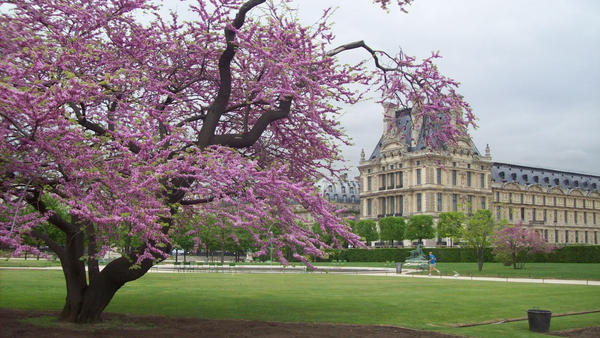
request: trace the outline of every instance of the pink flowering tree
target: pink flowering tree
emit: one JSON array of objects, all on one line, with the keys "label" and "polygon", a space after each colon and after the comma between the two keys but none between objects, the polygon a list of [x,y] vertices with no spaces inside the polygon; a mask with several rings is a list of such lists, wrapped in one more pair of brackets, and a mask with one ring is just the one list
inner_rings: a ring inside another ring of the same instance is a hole
[{"label": "pink flowering tree", "polygon": [[548,244],[536,231],[527,228],[520,223],[518,223],[513,226],[506,227],[498,231],[494,236],[493,243],[494,247],[493,252],[497,257],[506,262],[510,262],[514,269],[522,269],[526,263],[529,255],[536,253],[548,253],[554,250],[553,246]]},{"label": "pink flowering tree", "polygon": [[[433,63],[438,54],[419,62],[401,52],[391,55],[373,49],[362,41],[333,47],[327,10],[318,24],[303,27],[285,1],[245,0],[205,0],[190,5],[195,21],[182,21],[174,14],[162,18],[153,2],[141,0],[4,1],[0,21],[0,244],[14,248],[14,254],[38,250],[31,240],[42,241],[59,257],[66,281],[66,299],[60,318],[75,322],[95,322],[120,286],[143,276],[154,264],[168,257],[176,236],[191,236],[196,247],[202,246],[203,228],[221,227],[234,242],[239,242],[238,233],[248,234],[260,254],[273,253],[285,264],[284,248],[302,262],[309,256],[322,256],[327,248],[340,245],[339,237],[353,246],[361,246],[358,238],[312,185],[321,172],[335,173],[331,164],[339,158],[338,144],[348,142],[336,120],[342,104],[354,104],[363,96],[348,85],[359,84],[380,89],[384,100],[405,107],[416,107],[440,132],[428,136],[432,144],[453,141],[459,127],[473,122],[470,110],[455,91],[457,83],[439,74]],[[369,61],[354,65],[341,65],[335,55],[357,47],[366,50]],[[328,244],[306,224],[306,220],[294,213],[294,204],[301,204],[319,225],[321,232],[333,241]],[[100,270],[98,260],[111,249],[121,255]],[[374,1],[386,10],[405,7],[410,1]],[[199,222],[181,222],[177,216],[192,213]]]}]

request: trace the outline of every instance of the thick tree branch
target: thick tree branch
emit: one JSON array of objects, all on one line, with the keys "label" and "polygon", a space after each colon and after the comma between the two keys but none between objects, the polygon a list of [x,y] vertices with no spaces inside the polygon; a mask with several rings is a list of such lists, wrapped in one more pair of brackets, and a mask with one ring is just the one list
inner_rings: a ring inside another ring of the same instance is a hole
[{"label": "thick tree branch", "polygon": [[186,200],[182,200],[178,202],[182,205],[192,205],[208,203],[212,202],[214,199],[214,197],[211,197],[202,199]]},{"label": "thick tree branch", "polygon": [[88,241],[88,274],[90,283],[96,278],[99,273],[99,268],[98,259],[96,256],[98,252],[97,249],[97,241],[95,229],[93,224],[89,220],[86,224],[86,229]]},{"label": "thick tree branch", "polygon": [[262,115],[260,117],[249,131],[241,134],[235,134],[215,135],[213,144],[221,145],[236,148],[241,148],[248,147],[255,143],[269,124],[277,120],[282,119],[288,116],[291,108],[292,98],[287,98],[280,101],[279,109],[266,112]]},{"label": "thick tree branch", "polygon": [[[48,219],[48,221],[57,227],[62,231],[66,233],[75,233],[79,229],[73,224],[66,221],[59,216],[54,212]],[[41,214],[46,214],[49,210],[46,205],[41,199],[39,191],[35,191],[33,194],[26,197],[26,201],[35,209]]]},{"label": "thick tree branch", "polygon": [[59,259],[63,260],[65,256],[65,249],[53,240],[46,234],[36,231],[31,231],[30,234],[31,236],[39,239],[44,241],[52,251],[54,251],[59,258]]},{"label": "thick tree branch", "polygon": [[190,117],[180,122],[175,126],[179,127],[183,127],[186,124],[192,122],[194,122],[200,120],[204,120],[206,116],[205,114],[199,114]]},{"label": "thick tree branch", "polygon": [[202,148],[207,146],[213,144],[212,140],[219,120],[225,109],[230,98],[231,90],[231,63],[235,55],[236,47],[234,41],[236,34],[235,30],[241,28],[245,20],[246,14],[255,7],[265,2],[267,0],[249,0],[242,5],[231,25],[233,29],[229,27],[225,27],[226,48],[220,56],[218,66],[219,68],[220,82],[218,93],[214,101],[208,109],[208,112],[198,136],[197,144]]},{"label": "thick tree branch", "polygon": [[97,136],[102,136],[106,134],[106,130],[101,126],[100,125],[87,120],[83,115],[82,113],[82,109],[76,104],[70,101],[67,105],[74,111],[76,117],[79,124],[83,127],[94,132]]}]

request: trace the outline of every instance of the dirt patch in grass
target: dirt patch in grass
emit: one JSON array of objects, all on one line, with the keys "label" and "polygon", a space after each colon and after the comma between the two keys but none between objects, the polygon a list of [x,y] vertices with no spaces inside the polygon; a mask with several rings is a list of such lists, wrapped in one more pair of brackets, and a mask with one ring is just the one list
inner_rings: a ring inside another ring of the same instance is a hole
[{"label": "dirt patch in grass", "polygon": [[[138,316],[110,313],[105,313],[103,322],[97,324],[81,325],[56,321],[57,312],[0,309],[0,337],[73,337],[77,338],[98,337],[146,337],[150,338],[181,337],[333,337],[458,337],[431,331],[423,331],[391,326],[369,325],[329,324],[323,323],[289,323],[239,320],[213,320],[190,318],[173,318],[161,316]],[[593,338],[600,337],[600,326],[588,328],[550,332],[551,335],[570,337],[576,337]]]},{"label": "dirt patch in grass", "polygon": [[104,321],[98,324],[88,325],[80,325],[55,322],[56,312],[15,310],[0,309],[0,337],[7,337],[150,337],[301,337],[456,337],[435,332],[415,330],[389,326],[310,323],[288,323],[238,320],[212,320],[189,318],[173,318],[158,316],[137,316],[109,313],[104,314]]},{"label": "dirt patch in grass", "polygon": [[558,331],[550,332],[551,335],[558,336],[570,337],[587,338],[595,338],[600,337],[600,326],[595,326],[595,327],[576,329],[562,331]]}]

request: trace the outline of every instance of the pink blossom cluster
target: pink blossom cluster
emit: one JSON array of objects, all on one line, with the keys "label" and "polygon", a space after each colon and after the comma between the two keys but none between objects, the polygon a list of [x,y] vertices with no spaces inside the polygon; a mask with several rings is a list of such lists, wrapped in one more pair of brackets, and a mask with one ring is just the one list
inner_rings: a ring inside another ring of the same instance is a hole
[{"label": "pink blossom cluster", "polygon": [[[249,230],[262,252],[273,246],[282,261],[281,249],[287,245],[300,260],[307,254],[321,256],[328,247],[293,211],[294,204],[299,203],[320,223],[323,234],[337,235],[358,247],[358,239],[313,188],[313,183],[324,170],[333,173],[332,164],[339,156],[339,144],[348,142],[337,121],[342,104],[354,104],[363,96],[348,87],[354,83],[379,85],[385,97],[394,97],[401,104],[414,106],[442,127],[433,137],[446,142],[456,135],[456,122],[462,127],[472,120],[469,108],[453,90],[458,84],[438,74],[432,62],[436,55],[420,63],[402,55],[393,59],[394,66],[374,80],[365,65],[341,65],[329,51],[333,37],[325,16],[316,25],[304,27],[285,6],[263,0],[220,0],[198,1],[192,8],[196,21],[182,22],[174,13],[168,18],[161,17],[156,6],[145,0],[79,0],[73,1],[27,0],[12,2],[0,15],[0,176],[0,243],[22,250],[31,250],[23,236],[35,237],[58,249],[60,245],[38,226],[47,222],[69,236],[83,231],[89,240],[88,254],[98,256],[113,248],[134,254],[138,262],[163,258],[171,243],[172,217],[184,208],[192,208],[195,213],[217,218],[219,224]],[[138,19],[141,12],[153,17],[149,23]],[[463,108],[468,112],[466,121],[457,117]],[[376,1],[386,9],[389,1]],[[398,1],[401,8],[411,1]]]},{"label": "pink blossom cluster", "polygon": [[506,227],[498,231],[494,236],[494,247],[493,252],[496,254],[509,259],[515,264],[519,263],[524,264],[524,261],[528,255],[536,253],[547,253],[552,252],[555,248],[554,246],[547,243],[548,242],[534,230],[528,228],[520,222],[512,226]]}]

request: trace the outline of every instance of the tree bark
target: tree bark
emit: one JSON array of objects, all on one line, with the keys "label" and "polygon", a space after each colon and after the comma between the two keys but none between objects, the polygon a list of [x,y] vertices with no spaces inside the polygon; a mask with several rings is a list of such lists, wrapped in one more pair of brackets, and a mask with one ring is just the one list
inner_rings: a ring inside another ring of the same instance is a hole
[{"label": "tree bark", "polygon": [[[60,258],[67,289],[67,294],[64,307],[59,316],[59,320],[77,323],[88,323],[100,321],[100,316],[115,294],[124,284],[142,277],[153,266],[153,261],[148,259],[143,261],[141,266],[133,268],[133,261],[125,257],[121,257],[111,262],[101,271],[90,274],[90,281],[86,280],[85,262],[81,259],[84,255],[84,231],[67,232],[65,249],[57,252]],[[97,268],[97,264],[90,264],[92,269]]]},{"label": "tree bark", "polygon": [[149,260],[145,260],[139,268],[132,268],[132,262],[124,257],[120,257],[107,265],[96,277],[85,291],[81,308],[74,321],[78,323],[85,323],[96,322],[100,320],[100,316],[115,294],[125,283],[135,280],[141,277],[152,267],[153,263]]},{"label": "tree bark", "polygon": [[482,270],[482,268],[484,263],[484,259],[485,247],[483,247],[477,249],[478,270],[480,273]]},{"label": "tree bark", "polygon": [[61,263],[65,279],[67,290],[67,294],[64,307],[59,317],[61,320],[74,322],[80,310],[84,295],[87,288],[86,274],[84,262],[79,258],[83,256],[83,246],[84,239],[82,231],[73,233],[67,233],[66,240],[66,245],[64,253],[61,257]]},{"label": "tree bark", "polygon": [[149,260],[145,261],[140,268],[132,268],[132,264],[127,258],[121,257],[110,263],[86,286],[85,269],[83,263],[76,266],[68,266],[68,264],[63,264],[63,268],[67,284],[67,296],[65,305],[60,315],[60,320],[77,323],[91,323],[101,321],[101,314],[112,299],[117,291],[126,283],[132,281],[141,277],[149,270],[153,263]]}]

